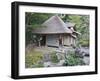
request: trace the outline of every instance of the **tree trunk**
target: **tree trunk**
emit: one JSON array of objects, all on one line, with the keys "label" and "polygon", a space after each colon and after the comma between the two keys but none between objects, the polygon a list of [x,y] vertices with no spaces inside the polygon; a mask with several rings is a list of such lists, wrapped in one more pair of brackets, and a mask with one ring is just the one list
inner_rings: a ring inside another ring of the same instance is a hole
[{"label": "tree trunk", "polygon": [[41,42],[39,40],[39,48],[41,46]]}]

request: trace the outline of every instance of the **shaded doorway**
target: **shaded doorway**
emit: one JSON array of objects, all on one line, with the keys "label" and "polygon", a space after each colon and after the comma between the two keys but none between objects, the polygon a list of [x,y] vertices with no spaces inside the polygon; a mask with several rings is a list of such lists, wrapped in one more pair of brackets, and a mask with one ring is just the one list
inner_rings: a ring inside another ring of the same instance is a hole
[{"label": "shaded doorway", "polygon": [[45,46],[46,44],[46,35],[44,35],[43,37],[42,35],[41,46]]}]

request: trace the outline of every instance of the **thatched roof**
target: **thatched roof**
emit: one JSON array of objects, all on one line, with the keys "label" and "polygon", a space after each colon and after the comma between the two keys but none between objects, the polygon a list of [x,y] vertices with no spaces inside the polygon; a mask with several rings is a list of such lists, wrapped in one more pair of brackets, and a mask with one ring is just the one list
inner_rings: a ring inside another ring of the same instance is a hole
[{"label": "thatched roof", "polygon": [[64,20],[60,20],[62,19],[57,16],[53,16],[50,18],[41,25],[45,27],[37,28],[36,27],[33,31],[33,33],[40,34],[55,34],[68,33],[72,33],[72,32],[66,25],[63,21]]}]

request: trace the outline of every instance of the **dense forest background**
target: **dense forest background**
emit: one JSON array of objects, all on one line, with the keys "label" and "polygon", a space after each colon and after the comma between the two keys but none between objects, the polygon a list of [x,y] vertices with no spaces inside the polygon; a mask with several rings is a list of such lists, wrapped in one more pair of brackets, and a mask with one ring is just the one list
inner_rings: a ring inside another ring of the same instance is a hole
[{"label": "dense forest background", "polygon": [[[26,42],[26,46],[27,45],[34,42],[34,34],[33,36],[32,31],[34,28],[41,27],[41,23],[42,25],[43,23],[44,22],[52,16],[54,15],[58,15],[64,22],[71,22],[76,24],[75,28],[74,29],[80,33],[82,34],[78,36],[77,41],[77,46],[80,46],[78,45],[89,47],[89,15],[80,15],[66,14],[56,14],[42,13],[38,13],[26,12],[25,15],[25,22],[26,26],[25,24],[26,28],[25,30],[26,32],[26,40],[25,38]],[[39,38],[39,36],[37,36],[37,41]]]}]

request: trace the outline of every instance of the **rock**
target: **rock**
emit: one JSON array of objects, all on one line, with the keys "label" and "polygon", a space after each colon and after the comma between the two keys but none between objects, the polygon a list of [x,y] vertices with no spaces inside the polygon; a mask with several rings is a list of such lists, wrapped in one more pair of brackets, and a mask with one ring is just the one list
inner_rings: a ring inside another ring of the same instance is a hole
[{"label": "rock", "polygon": [[61,53],[56,53],[58,61],[59,60],[63,59],[62,58]]},{"label": "rock", "polygon": [[89,48],[81,47],[82,48],[77,48],[75,49],[75,53],[81,58],[83,58],[85,56],[89,56]]},{"label": "rock", "polygon": [[89,56],[89,53],[85,53],[84,57],[85,56]]},{"label": "rock", "polygon": [[64,64],[65,60],[60,60],[58,64],[56,65],[61,66]]},{"label": "rock", "polygon": [[51,61],[51,57],[50,54],[44,54],[43,59],[44,63],[45,62]]},{"label": "rock", "polygon": [[51,67],[52,63],[51,65],[51,62],[44,62],[44,67]]},{"label": "rock", "polygon": [[85,56],[84,56],[83,60],[86,65],[89,65],[90,61],[89,57]]}]

